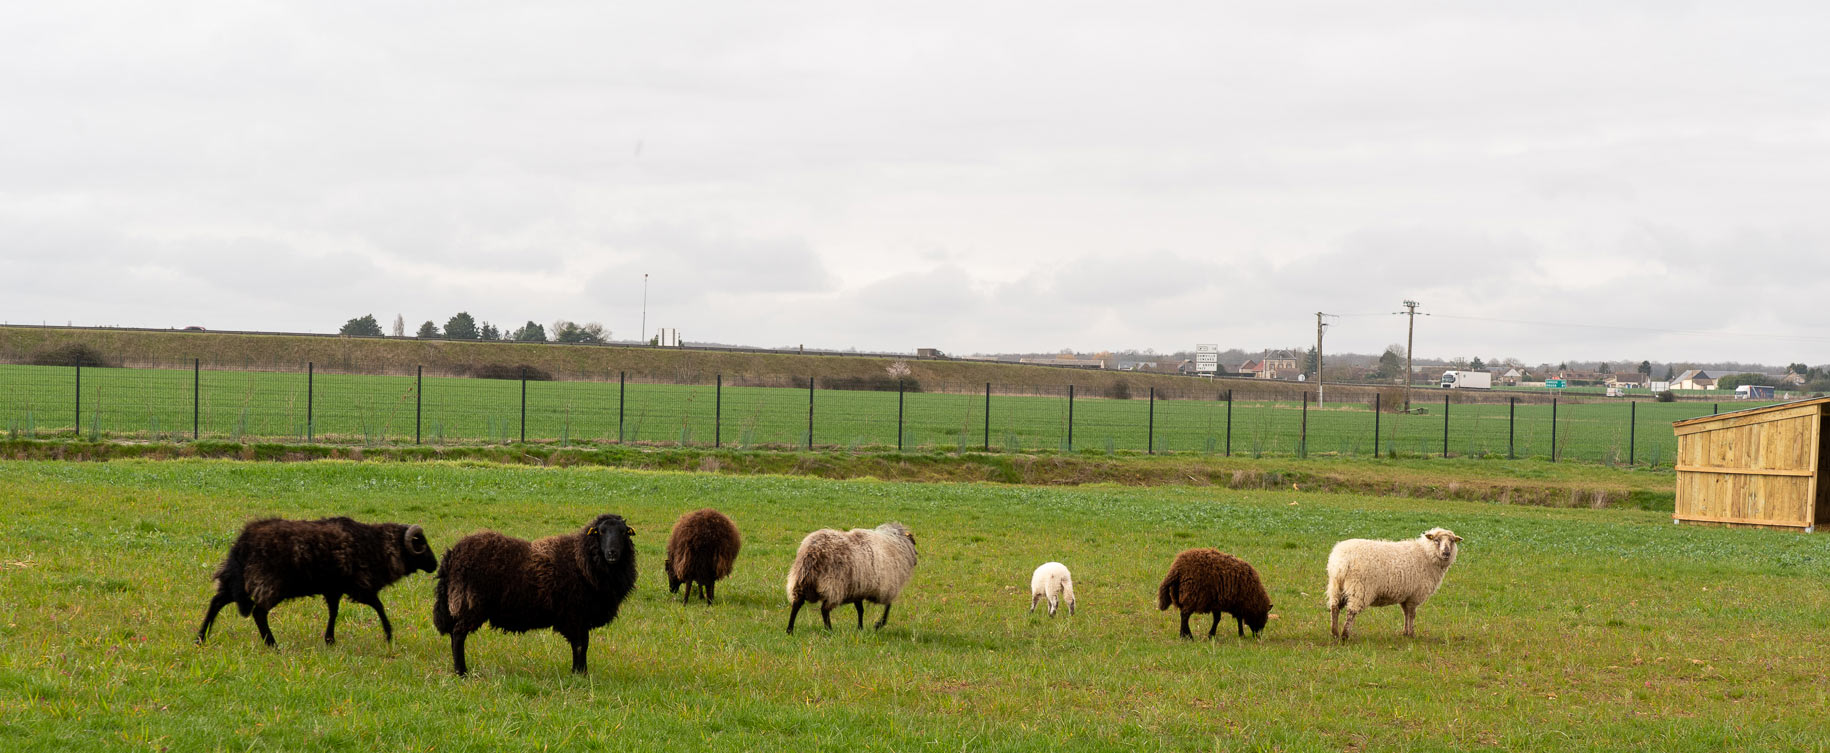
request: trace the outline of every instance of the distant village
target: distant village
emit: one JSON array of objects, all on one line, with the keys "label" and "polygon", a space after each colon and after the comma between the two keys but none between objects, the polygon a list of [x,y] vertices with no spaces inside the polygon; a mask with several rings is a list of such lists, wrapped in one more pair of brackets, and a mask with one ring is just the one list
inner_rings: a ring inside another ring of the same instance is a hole
[{"label": "distant village", "polygon": [[[1411,365],[1411,383],[1415,385],[1442,385],[1445,373],[1485,372],[1494,387],[1604,388],[1610,394],[1729,390],[1744,397],[1771,398],[1774,390],[1821,391],[1830,386],[1830,370],[1795,364],[1778,373],[1754,370],[1681,368],[1668,364],[1597,364],[1592,368],[1572,368],[1568,364],[1529,366],[1510,359],[1493,365],[1478,358]],[[1199,369],[1193,353],[1159,354],[1132,351],[1083,354],[1068,352],[1046,355],[1011,354],[979,357],[988,360],[1060,367],[1291,381],[1314,380],[1314,350],[1269,349],[1249,354],[1233,349],[1222,354],[1216,368],[1206,371]],[[1328,383],[1404,384],[1403,356],[1396,347],[1375,358],[1361,354],[1325,355],[1324,378]]]}]

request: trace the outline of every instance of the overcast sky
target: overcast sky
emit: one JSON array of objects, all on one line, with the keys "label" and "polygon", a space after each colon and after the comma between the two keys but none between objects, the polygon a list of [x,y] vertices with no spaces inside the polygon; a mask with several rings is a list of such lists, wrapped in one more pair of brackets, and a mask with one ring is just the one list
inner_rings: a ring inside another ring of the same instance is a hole
[{"label": "overcast sky", "polygon": [[677,327],[688,341],[963,353],[1019,350],[1291,346],[1314,342],[1315,311],[1335,313],[1326,349],[1373,353],[1405,338],[1400,301],[1420,300],[1419,356],[1830,362],[1830,6],[1823,3],[1546,2],[1222,3],[854,3],[76,2],[9,6],[0,48],[0,320],[328,332],[358,314],[442,323],[459,309],[495,323],[597,321],[629,340],[642,328],[643,273],[649,273],[647,327]]}]

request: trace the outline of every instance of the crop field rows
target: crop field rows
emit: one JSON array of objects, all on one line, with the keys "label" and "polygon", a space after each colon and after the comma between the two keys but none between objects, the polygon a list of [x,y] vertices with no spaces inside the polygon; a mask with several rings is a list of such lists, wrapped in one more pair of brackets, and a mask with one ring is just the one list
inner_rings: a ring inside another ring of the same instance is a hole
[{"label": "crop field rows", "polygon": [[[13,750],[825,750],[1821,750],[1830,606],[1830,562],[1818,538],[1793,533],[1673,526],[1662,512],[1549,508],[1282,491],[902,483],[454,464],[177,462],[0,462],[0,490],[14,510],[0,531],[0,749]],[[414,574],[382,593],[397,633],[385,644],[372,610],[346,604],[334,646],[320,641],[325,611],[320,599],[292,600],[272,612],[279,648],[262,646],[250,621],[226,611],[205,646],[191,643],[211,588],[210,575],[242,522],[263,515],[420,522],[440,556],[461,536],[487,527],[526,539],[570,531],[604,511],[622,513],[635,529],[639,584],[616,622],[593,633],[589,674],[570,675],[566,643],[550,632],[472,636],[469,678],[452,675],[448,642],[430,626],[432,578]],[[883,631],[855,630],[846,609],[830,635],[813,620],[788,636],[782,580],[800,537],[819,527],[869,527],[892,519],[912,527],[922,559]],[[1321,597],[1328,548],[1343,537],[1410,538],[1436,525],[1466,537],[1441,590],[1418,611],[1418,638],[1404,639],[1396,606],[1363,613],[1354,642],[1332,645]],[[1262,638],[1176,639],[1177,616],[1155,609],[1156,586],[1177,550],[1206,545],[1236,554],[1257,567],[1276,606]],[[731,515],[745,536],[734,574],[717,588],[719,604],[682,606],[658,570],[667,529],[680,514],[709,504]],[[1029,571],[1052,559],[1073,569],[1079,605],[1073,618],[1027,614]]]},{"label": "crop field rows", "polygon": [[[566,444],[617,442],[768,448],[814,446],[864,449],[899,446],[914,449],[980,448],[1008,451],[1137,451],[1249,455],[1370,455],[1377,451],[1417,455],[1550,457],[1572,461],[1669,464],[1676,451],[1669,423],[1711,413],[1717,406],[1702,403],[1610,402],[1548,405],[1418,402],[1413,413],[1374,412],[1371,403],[1331,401],[1324,406],[1280,401],[1226,401],[1223,391],[1187,392],[1116,399],[995,385],[988,401],[982,385],[926,385],[923,392],[775,388],[609,381],[534,381],[513,380],[332,374],[166,369],[88,368],[80,373],[81,431],[96,438],[181,440],[193,436],[241,441],[310,441],[361,444],[554,442]],[[0,366],[0,427],[11,436],[45,437],[72,433],[78,420],[78,376],[72,367]]]}]

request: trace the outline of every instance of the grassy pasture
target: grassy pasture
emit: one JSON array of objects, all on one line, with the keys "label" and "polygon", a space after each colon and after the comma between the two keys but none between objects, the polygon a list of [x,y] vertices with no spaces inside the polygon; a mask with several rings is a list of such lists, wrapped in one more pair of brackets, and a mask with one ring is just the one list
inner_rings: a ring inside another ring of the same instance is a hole
[{"label": "grassy pasture", "polygon": [[[1830,654],[1830,556],[1820,538],[1790,533],[1672,526],[1666,515],[1626,510],[1569,510],[1339,495],[1206,489],[918,484],[450,464],[168,462],[0,463],[0,487],[11,504],[0,534],[0,750],[542,750],[559,748],[873,750],[1397,750],[1820,749]],[[342,515],[423,522],[437,550],[484,526],[528,538],[572,529],[604,509],[625,514],[637,529],[641,582],[619,621],[594,635],[589,675],[569,675],[565,643],[552,634],[482,634],[470,641],[473,678],[451,677],[446,642],[429,627],[431,578],[416,575],[384,593],[398,632],[390,647],[367,608],[345,605],[336,646],[321,644],[322,602],[297,600],[274,611],[279,650],[261,647],[250,620],[226,615],[204,648],[189,642],[210,590],[208,576],[240,522],[257,515]],[[924,559],[885,631],[783,634],[786,612],[780,581],[800,537],[815,527],[873,525],[890,518],[912,525]],[[1362,615],[1355,644],[1330,646],[1320,597],[1327,547],[1345,536],[1409,537],[1435,524],[1453,528],[1468,539],[1440,594],[1420,610],[1418,640],[1400,639],[1395,607]],[[1263,573],[1278,613],[1262,639],[1177,640],[1174,616],[1154,610],[1154,588],[1176,550],[1210,544],[1246,557]],[[712,608],[671,601],[658,568],[666,530],[677,515],[708,503],[731,513],[747,537],[737,570]],[[1052,558],[1075,569],[1080,615],[1054,621],[1025,614],[1029,570]]]},{"label": "grassy pasture", "polygon": [[[502,443],[521,439],[575,443],[631,442],[663,444],[800,447],[809,443],[809,395],[806,389],[712,385],[602,381],[529,382],[523,419],[520,381],[427,377],[420,396],[413,377],[317,373],[308,396],[306,375],[300,373],[205,371],[196,376],[198,400],[193,406],[193,373],[188,370],[91,368],[82,374],[83,433],[120,438],[189,438],[194,420],[204,438],[304,440],[308,407],[314,440],[368,444],[412,442],[417,418],[422,441],[429,443]],[[1300,445],[1306,415],[1299,401],[1236,401],[1229,410],[1219,391],[1160,393],[1153,406],[1143,393],[1126,400],[1077,396],[1073,403],[1073,450],[1099,452],[1126,450],[1247,455],[1372,455],[1375,418],[1370,402],[1336,402],[1307,410],[1307,446]],[[1063,389],[1058,394],[992,395],[988,406],[980,385],[930,385],[931,392],[905,394],[900,405],[895,392],[814,390],[811,443],[821,447],[865,448],[895,447],[900,409],[904,446],[914,449],[989,447],[1007,451],[1062,451],[1069,447],[1069,402]],[[1421,413],[1378,416],[1378,450],[1423,455],[1443,453],[1445,420],[1451,455],[1550,456],[1553,445],[1552,409],[1549,405],[1453,404],[1419,401]],[[1559,459],[1614,463],[1670,463],[1676,449],[1669,423],[1711,412],[1709,404],[1609,402],[1557,406],[1555,440]],[[49,436],[71,431],[76,420],[76,375],[70,367],[0,366],[0,426],[14,436]]]}]

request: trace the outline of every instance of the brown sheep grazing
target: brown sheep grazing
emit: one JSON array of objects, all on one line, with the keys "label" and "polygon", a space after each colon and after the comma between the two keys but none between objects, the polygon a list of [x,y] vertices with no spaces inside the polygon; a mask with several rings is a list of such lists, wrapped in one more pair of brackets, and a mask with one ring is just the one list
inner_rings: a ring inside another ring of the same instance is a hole
[{"label": "brown sheep grazing", "polygon": [[234,602],[243,616],[251,615],[265,644],[277,645],[266,618],[271,609],[287,599],[322,595],[329,611],[323,640],[335,643],[335,626],[341,597],[372,607],[378,615],[387,641],[392,641],[392,626],[378,595],[380,591],[414,571],[433,572],[438,565],[420,526],[394,523],[363,524],[343,516],[312,521],[262,519],[245,525],[214,575],[217,588],[194,641],[202,645],[221,608]]},{"label": "brown sheep grazing", "polygon": [[707,508],[686,514],[675,523],[667,544],[663,568],[667,576],[670,593],[678,593],[683,583],[686,587],[682,605],[689,603],[695,583],[707,604],[713,603],[715,582],[728,576],[741,547],[741,535],[731,518],[716,510]]},{"label": "brown sheep grazing", "polygon": [[1240,637],[1247,626],[1257,636],[1268,620],[1272,604],[1255,569],[1243,560],[1212,548],[1186,549],[1176,557],[1159,589],[1159,610],[1165,610],[1173,604],[1181,609],[1181,638],[1193,638],[1188,622],[1192,614],[1210,613],[1214,616],[1208,637],[1214,637],[1223,612],[1235,616]]},{"label": "brown sheep grazing", "polygon": [[433,620],[436,630],[450,636],[454,670],[459,676],[467,673],[465,646],[468,634],[488,625],[511,633],[551,627],[571,643],[574,673],[586,673],[590,630],[611,623],[636,582],[635,553],[631,538],[634,532],[620,516],[605,513],[574,533],[548,537],[531,542],[487,530],[464,537],[448,550],[437,575]]}]

